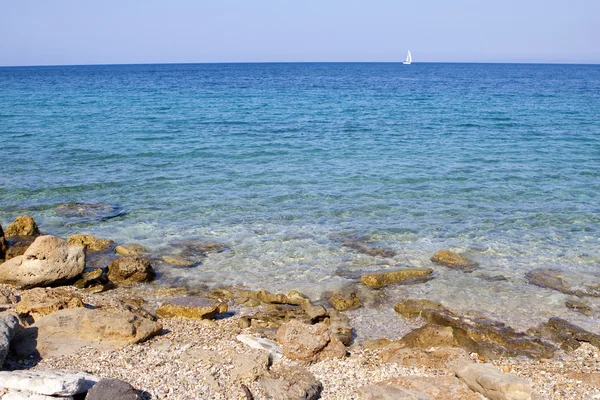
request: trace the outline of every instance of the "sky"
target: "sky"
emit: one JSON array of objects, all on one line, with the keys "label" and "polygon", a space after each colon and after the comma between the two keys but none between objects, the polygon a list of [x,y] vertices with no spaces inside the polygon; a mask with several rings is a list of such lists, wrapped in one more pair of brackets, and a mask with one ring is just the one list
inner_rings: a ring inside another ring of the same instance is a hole
[{"label": "sky", "polygon": [[96,64],[228,62],[319,62],[324,61],[401,62],[410,48],[414,62],[503,62],[600,63],[600,0],[315,0],[6,0],[0,0],[0,66]]}]

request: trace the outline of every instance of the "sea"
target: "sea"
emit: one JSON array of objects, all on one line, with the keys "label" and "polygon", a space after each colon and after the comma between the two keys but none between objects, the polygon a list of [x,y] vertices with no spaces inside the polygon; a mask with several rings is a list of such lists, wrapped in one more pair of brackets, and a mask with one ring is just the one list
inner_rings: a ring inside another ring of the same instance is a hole
[{"label": "sea", "polygon": [[[295,288],[315,298],[357,284],[359,273],[408,267],[434,268],[434,278],[426,283],[395,285],[377,291],[377,301],[352,316],[376,336],[381,328],[394,332],[392,304],[407,297],[435,299],[458,313],[478,313],[524,330],[555,315],[599,333],[600,298],[569,295],[528,283],[527,272],[549,268],[580,279],[580,286],[600,281],[600,65],[412,63],[242,63],[238,64],[196,64],[0,67],[0,223],[4,228],[19,215],[32,215],[43,232],[66,238],[71,233],[87,233],[121,243],[141,243],[156,257],[159,285],[236,285],[282,293]],[[179,268],[159,260],[162,255],[181,255],[181,244],[200,240],[227,243],[225,251],[207,254],[192,268]],[[467,273],[431,263],[433,253],[447,248],[480,263],[477,270]],[[66,203],[100,204],[111,209],[98,215],[73,215],[57,212]],[[565,308],[567,300],[582,300],[594,310],[590,317]],[[348,243],[391,250],[392,256],[366,254]]]}]

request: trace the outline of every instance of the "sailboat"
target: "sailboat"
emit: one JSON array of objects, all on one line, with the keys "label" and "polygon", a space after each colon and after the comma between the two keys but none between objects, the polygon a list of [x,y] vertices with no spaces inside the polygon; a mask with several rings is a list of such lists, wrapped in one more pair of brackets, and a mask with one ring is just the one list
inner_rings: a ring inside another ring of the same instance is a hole
[{"label": "sailboat", "polygon": [[412,63],[412,56],[410,50],[408,50],[408,52],[407,57],[405,61],[403,61],[403,65],[404,64],[408,65]]}]

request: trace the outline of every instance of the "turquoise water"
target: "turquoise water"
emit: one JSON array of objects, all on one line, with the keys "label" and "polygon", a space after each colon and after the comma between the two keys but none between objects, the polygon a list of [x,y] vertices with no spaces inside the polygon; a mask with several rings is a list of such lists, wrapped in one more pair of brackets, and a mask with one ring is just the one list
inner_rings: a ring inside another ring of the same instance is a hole
[{"label": "turquoise water", "polygon": [[[427,284],[396,288],[404,295],[428,295],[462,308],[479,308],[494,315],[528,301],[553,314],[564,312],[564,294],[525,284],[524,273],[543,266],[598,275],[600,268],[600,65],[428,64],[294,63],[290,64],[209,64],[0,68],[0,163],[0,222],[4,227],[19,214],[33,215],[43,231],[62,236],[82,231],[124,242],[139,242],[158,254],[176,253],[175,242],[198,238],[228,242],[230,250],[209,256],[199,267],[185,270],[158,264],[163,282],[238,283],[274,289],[302,288],[310,294],[348,283],[338,272],[390,265],[432,266],[429,259],[435,251],[446,247],[464,253],[481,263],[481,272],[508,277],[508,281],[491,283],[471,275],[435,266],[437,278]],[[118,206],[122,215],[102,220],[69,218],[57,214],[54,207],[65,202],[106,202]],[[398,253],[392,258],[372,257],[341,245],[340,235],[360,237],[371,246],[384,246]]]}]

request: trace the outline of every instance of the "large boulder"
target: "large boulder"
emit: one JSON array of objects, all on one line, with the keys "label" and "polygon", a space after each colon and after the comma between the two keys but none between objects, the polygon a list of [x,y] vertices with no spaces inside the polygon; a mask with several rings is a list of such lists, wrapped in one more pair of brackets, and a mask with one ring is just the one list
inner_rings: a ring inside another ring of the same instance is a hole
[{"label": "large boulder", "polygon": [[8,353],[9,349],[10,343],[15,333],[15,330],[18,325],[18,319],[15,315],[8,313],[2,313],[0,316],[0,368],[1,368],[5,358]]},{"label": "large boulder", "polygon": [[114,242],[110,240],[104,239],[100,239],[94,236],[86,234],[73,234],[67,238],[67,242],[72,245],[83,246],[89,251],[99,251],[104,250],[112,245]]},{"label": "large boulder", "polygon": [[19,216],[10,224],[9,224],[5,232],[5,237],[22,236],[39,236],[40,234],[39,228],[33,218],[29,216]]},{"label": "large boulder", "polygon": [[85,398],[87,400],[138,400],[141,398],[133,387],[128,383],[118,379],[102,379],[89,390]]},{"label": "large boulder", "polygon": [[282,346],[284,350],[284,355],[291,360],[297,360],[307,364],[333,358],[341,358],[346,356],[346,348],[342,342],[332,333],[327,325],[323,323],[312,325],[306,324],[297,320],[292,320],[287,323],[282,325],[277,332],[277,340]]},{"label": "large boulder", "polygon": [[96,309],[78,308],[72,308],[57,311],[41,318],[33,324],[19,332],[12,341],[12,348],[20,359],[33,356],[47,357],[67,355],[71,354],[86,346],[101,349],[118,349],[130,344],[141,342],[161,332],[162,328],[161,324],[128,312],[110,312]]},{"label": "large boulder", "polygon": [[529,382],[515,375],[507,373],[503,373],[491,364],[480,364],[470,363],[459,368],[455,371],[457,376],[469,386],[473,390],[482,394],[486,397],[492,400],[532,400],[538,398],[537,394],[533,390]]},{"label": "large boulder", "polygon": [[108,277],[110,281],[120,284],[131,284],[137,282],[147,282],[153,280],[155,273],[149,261],[145,259],[133,256],[126,256],[115,259],[108,268]]},{"label": "large boulder", "polygon": [[81,274],[85,267],[85,253],[83,247],[68,245],[66,241],[50,235],[45,235],[38,237],[22,256],[18,256],[7,261],[0,265],[0,283],[5,283],[24,288],[28,288],[69,282]]}]

